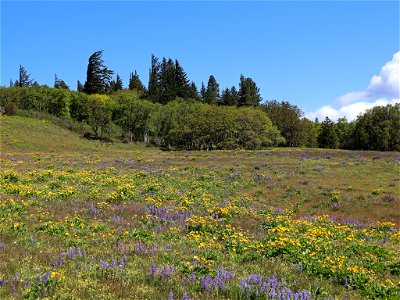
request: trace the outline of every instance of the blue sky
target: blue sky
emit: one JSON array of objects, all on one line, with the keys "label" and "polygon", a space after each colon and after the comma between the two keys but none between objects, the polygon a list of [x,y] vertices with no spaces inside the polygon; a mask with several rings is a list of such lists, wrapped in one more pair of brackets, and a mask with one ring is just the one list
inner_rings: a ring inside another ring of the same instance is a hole
[{"label": "blue sky", "polygon": [[75,90],[77,79],[84,83],[88,58],[94,51],[104,50],[103,58],[106,65],[120,75],[126,86],[130,72],[136,69],[143,82],[147,85],[151,54],[178,59],[190,78],[200,87],[202,81],[206,83],[210,74],[214,75],[222,88],[238,85],[240,74],[254,79],[259,87],[264,100],[286,100],[298,106],[311,118],[324,113],[334,117],[329,109],[339,113],[342,107],[361,102],[367,104],[382,100],[396,102],[399,97],[397,92],[387,94],[384,87],[376,88],[380,95],[369,92],[373,75],[381,76],[383,65],[391,63],[389,75],[398,77],[398,62],[394,56],[399,50],[399,1],[334,1],[259,1],[251,2],[229,1],[178,2],[158,1],[141,2],[129,1],[112,2],[100,1],[1,1],[1,85],[9,86],[9,81],[17,79],[19,64],[23,65],[35,80],[42,84],[53,85],[55,73]]}]

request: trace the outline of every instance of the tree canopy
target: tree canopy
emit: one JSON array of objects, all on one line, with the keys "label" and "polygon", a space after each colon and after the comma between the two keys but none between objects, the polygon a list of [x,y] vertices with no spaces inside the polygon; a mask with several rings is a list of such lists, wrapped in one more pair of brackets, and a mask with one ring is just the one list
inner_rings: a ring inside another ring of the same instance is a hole
[{"label": "tree canopy", "polygon": [[86,81],[84,85],[84,89],[85,93],[90,94],[103,94],[108,92],[110,87],[110,83],[114,72],[108,69],[104,64],[102,57],[103,50],[99,51],[95,51],[89,58],[87,70],[87,77]]}]

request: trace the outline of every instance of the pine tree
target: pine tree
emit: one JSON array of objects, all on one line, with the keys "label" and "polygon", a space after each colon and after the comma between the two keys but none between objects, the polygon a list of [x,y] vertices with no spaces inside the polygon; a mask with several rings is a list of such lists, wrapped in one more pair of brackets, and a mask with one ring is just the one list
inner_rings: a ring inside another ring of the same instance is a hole
[{"label": "pine tree", "polygon": [[135,90],[139,92],[140,94],[144,94],[145,90],[145,88],[140,79],[138,74],[137,73],[136,69],[135,72],[130,74],[129,85],[129,90]]},{"label": "pine tree", "polygon": [[159,102],[164,104],[169,102],[177,97],[177,87],[176,78],[175,65],[172,59],[168,60],[164,57],[161,64],[161,80],[160,84],[161,90]]},{"label": "pine tree", "polygon": [[201,100],[199,95],[197,87],[195,83],[195,82],[192,81],[190,86],[189,91],[188,97],[189,99],[193,99],[198,101]]},{"label": "pine tree", "polygon": [[207,94],[207,89],[206,89],[204,84],[202,81],[202,84],[200,92],[201,100],[204,102],[206,102]]},{"label": "pine tree", "polygon": [[149,71],[149,75],[148,94],[148,98],[152,100],[154,102],[158,102],[160,95],[160,88],[161,90],[160,83],[160,75],[161,67],[158,58],[153,55],[152,54],[151,61],[151,67]]},{"label": "pine tree", "polygon": [[103,50],[94,52],[89,58],[89,61],[87,69],[87,77],[86,81],[84,85],[84,91],[88,94],[92,94],[96,93],[100,94],[108,92],[110,87],[111,77],[114,72],[110,70],[104,65],[104,61],[102,60],[102,56]]},{"label": "pine tree", "polygon": [[209,104],[216,105],[218,104],[220,99],[220,95],[219,86],[214,76],[212,75],[210,75],[207,86],[207,90],[205,100],[205,102]]},{"label": "pine tree", "polygon": [[55,77],[54,88],[59,89],[64,89],[69,90],[69,86],[62,80],[58,78],[56,74],[55,73]]},{"label": "pine tree", "polygon": [[189,95],[191,91],[191,86],[187,77],[187,75],[180,64],[179,64],[178,60],[175,60],[175,77],[177,92],[177,97],[185,98],[189,98]]},{"label": "pine tree", "polygon": [[233,86],[232,85],[231,89],[227,88],[222,92],[221,99],[221,103],[222,105],[233,106],[237,106],[238,102],[238,93],[235,87]]},{"label": "pine tree", "polygon": [[238,106],[258,106],[262,99],[259,92],[259,88],[257,87],[255,82],[250,78],[246,78],[242,75],[240,76],[239,91],[239,101]]},{"label": "pine tree", "polygon": [[119,75],[120,74],[117,74],[116,79],[116,80],[111,81],[110,84],[110,90],[115,92],[119,90],[122,90],[123,89],[123,85],[122,80]]},{"label": "pine tree", "polygon": [[80,92],[84,92],[84,87],[80,81],[78,79],[77,84],[77,91]]},{"label": "pine tree", "polygon": [[16,81],[14,85],[16,86],[23,87],[31,87],[32,85],[32,79],[30,79],[30,74],[28,74],[25,68],[21,65],[20,64],[19,71],[19,80]]}]

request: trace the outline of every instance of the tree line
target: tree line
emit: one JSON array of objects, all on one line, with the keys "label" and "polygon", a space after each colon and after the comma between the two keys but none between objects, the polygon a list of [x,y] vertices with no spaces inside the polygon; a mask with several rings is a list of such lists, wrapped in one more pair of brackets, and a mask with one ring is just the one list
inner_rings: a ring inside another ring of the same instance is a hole
[{"label": "tree line", "polygon": [[164,58],[160,60],[153,55],[149,72],[149,81],[147,87],[141,81],[136,71],[130,74],[128,86],[124,89],[120,76],[107,68],[102,59],[102,51],[97,51],[89,57],[86,80],[83,85],[78,79],[76,91],[71,91],[66,83],[55,75],[54,87],[42,86],[32,79],[24,67],[20,65],[19,78],[14,82],[10,81],[10,88],[0,88],[0,107],[4,113],[13,114],[17,109],[42,111],[60,117],[68,118],[91,125],[95,138],[103,139],[104,134],[118,133],[123,140],[146,142],[162,147],[199,150],[224,149],[257,149],[270,146],[311,147],[375,150],[400,150],[400,104],[375,107],[367,111],[351,123],[342,117],[335,123],[327,117],[323,122],[307,120],[300,108],[286,101],[273,100],[262,103],[259,89],[254,81],[241,75],[238,89],[234,86],[224,89],[222,93],[214,76],[210,75],[206,86],[203,82],[199,92],[194,82],[190,80],[178,60]]}]

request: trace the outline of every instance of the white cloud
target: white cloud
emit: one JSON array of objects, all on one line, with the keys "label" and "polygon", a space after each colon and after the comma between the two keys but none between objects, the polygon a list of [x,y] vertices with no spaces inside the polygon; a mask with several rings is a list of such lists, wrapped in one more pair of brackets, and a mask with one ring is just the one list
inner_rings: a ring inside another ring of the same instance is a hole
[{"label": "white cloud", "polygon": [[350,105],[345,105],[339,108],[334,108],[330,105],[324,106],[320,108],[313,112],[306,113],[306,117],[311,120],[317,118],[322,121],[327,117],[336,122],[340,117],[346,117],[348,121],[352,121],[356,119],[358,115],[364,113],[368,109],[370,109],[376,106],[385,106],[389,104],[393,105],[396,103],[400,103],[400,99],[395,99],[389,100],[381,98],[383,99],[378,99],[372,102],[367,102],[361,101],[349,104]]},{"label": "white cloud", "polygon": [[387,98],[400,98],[399,76],[400,70],[400,51],[393,55],[392,60],[386,63],[381,69],[379,75],[374,75],[371,79],[370,83],[367,89],[368,94],[371,96],[379,96]]},{"label": "white cloud", "polygon": [[331,105],[324,106],[312,112],[306,113],[306,117],[312,120],[317,117],[320,120],[324,120],[326,116],[335,121],[341,117],[345,117],[350,121],[354,120],[360,114],[365,112],[365,110],[373,108],[375,106],[383,106],[390,104],[400,103],[400,84],[399,80],[400,66],[400,51],[393,55],[393,58],[382,67],[379,74],[372,77],[366,90],[362,91],[350,92],[336,99],[335,103],[339,104],[338,109]]}]

